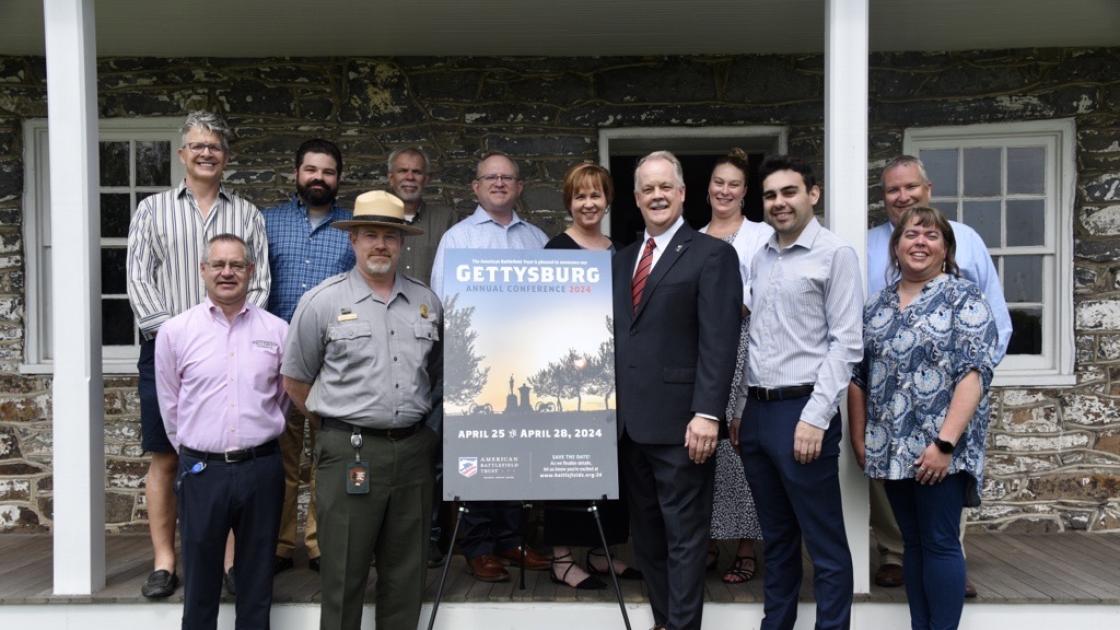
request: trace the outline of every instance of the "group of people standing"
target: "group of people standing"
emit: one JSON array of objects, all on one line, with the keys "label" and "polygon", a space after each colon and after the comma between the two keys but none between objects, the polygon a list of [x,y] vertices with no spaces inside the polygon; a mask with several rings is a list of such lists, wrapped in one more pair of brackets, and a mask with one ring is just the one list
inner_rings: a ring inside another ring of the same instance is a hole
[{"label": "group of people standing", "polygon": [[[146,488],[155,559],[142,594],[164,598],[177,588],[175,525],[178,516],[185,590],[183,628],[215,628],[222,584],[237,597],[238,627],[268,627],[273,575],[293,567],[301,454],[308,439],[314,452],[304,547],[322,583],[321,628],[359,628],[371,560],[377,568],[376,628],[416,628],[428,563],[441,560],[439,434],[442,429],[442,259],[448,249],[580,248],[612,251],[621,500],[600,506],[608,546],[632,539],[634,567],[598,548],[598,532],[586,511],[556,502],[545,507],[544,551],[524,543],[521,508],[504,502],[472,503],[462,518],[459,548],[476,580],[506,581],[513,562],[575,588],[605,588],[601,575],[644,580],[657,629],[700,629],[705,572],[719,563],[715,540],[739,541],[722,580],[737,584],[754,578],[756,541],[764,540],[765,629],[793,628],[802,576],[802,544],[813,562],[818,628],[849,628],[853,583],[839,488],[840,400],[847,391],[850,445],[872,481],[873,521],[880,544],[890,544],[890,526],[901,532],[901,549],[887,550],[875,579],[906,585],[914,628],[956,628],[966,590],[961,508],[979,503],[992,372],[1006,349],[1011,327],[997,275],[978,235],[930,207],[931,184],[917,159],[901,155],[882,171],[889,224],[871,230],[867,244],[871,295],[866,304],[856,251],[818,223],[813,212],[822,192],[808,163],[775,155],[760,165],[765,224],[750,221],[742,214],[750,164],[740,149],[716,161],[706,193],[712,221],[697,232],[682,219],[686,189],[681,163],[663,150],[642,157],[634,171],[634,195],[646,228],[638,241],[621,248],[600,229],[616,192],[608,170],[585,162],[566,174],[562,194],[573,224],[551,240],[515,212],[523,186],[518,164],[504,153],[481,157],[471,187],[479,205],[464,221],[423,197],[431,166],[419,147],[400,148],[387,159],[389,191],[363,192],[350,212],[336,204],[343,157],[333,142],[309,139],[295,152],[295,193],[286,204],[262,211],[221,185],[231,131],[217,115],[194,111],[185,122],[179,156],[187,172],[182,185],[142,200],[129,227],[128,292],[144,339],[139,365],[143,448],[153,455]],[[592,547],[581,565],[572,554],[578,546]]]}]

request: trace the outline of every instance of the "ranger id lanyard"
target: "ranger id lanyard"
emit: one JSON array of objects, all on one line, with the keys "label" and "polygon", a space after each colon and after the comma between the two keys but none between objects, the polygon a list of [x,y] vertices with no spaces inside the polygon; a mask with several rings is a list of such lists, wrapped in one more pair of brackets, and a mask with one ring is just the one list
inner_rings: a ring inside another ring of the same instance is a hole
[{"label": "ranger id lanyard", "polygon": [[363,439],[360,430],[355,428],[350,438],[350,442],[355,452],[355,459],[347,467],[347,475],[346,486],[347,494],[354,495],[364,495],[369,493],[369,464],[361,460],[360,453],[360,449],[363,443]]}]

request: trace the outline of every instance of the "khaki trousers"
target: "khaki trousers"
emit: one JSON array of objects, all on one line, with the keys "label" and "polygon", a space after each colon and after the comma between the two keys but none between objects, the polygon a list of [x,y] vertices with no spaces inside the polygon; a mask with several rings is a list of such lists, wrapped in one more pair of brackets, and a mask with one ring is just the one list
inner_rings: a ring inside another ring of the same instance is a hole
[{"label": "khaki trousers", "polygon": [[[276,552],[277,557],[291,558],[294,552],[298,525],[298,496],[301,479],[301,461],[304,450],[305,417],[293,406],[286,418],[285,428],[279,439],[284,475],[284,496]],[[313,462],[310,468],[310,496],[304,534],[304,540],[309,558],[317,558],[320,554],[317,537],[316,500],[316,467]],[[312,451],[314,451],[319,425],[318,421],[306,420],[306,426]]]},{"label": "khaki trousers", "polygon": [[[901,534],[888,500],[882,480],[872,479],[869,486],[870,500],[870,523],[872,532],[878,543],[880,565],[887,564],[895,564],[901,566],[903,562],[903,543]],[[964,552],[965,525],[967,519],[965,510],[962,510],[960,524],[960,541],[963,554]]]}]

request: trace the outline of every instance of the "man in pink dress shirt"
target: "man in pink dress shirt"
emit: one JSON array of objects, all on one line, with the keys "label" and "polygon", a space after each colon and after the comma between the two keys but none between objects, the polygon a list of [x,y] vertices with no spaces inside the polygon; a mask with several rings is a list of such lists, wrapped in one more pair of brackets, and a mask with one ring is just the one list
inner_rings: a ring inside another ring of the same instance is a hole
[{"label": "man in pink dress shirt", "polygon": [[248,248],[242,239],[229,233],[212,237],[200,269],[208,297],[200,304],[163,323],[155,344],[155,376],[161,414],[168,438],[180,457],[176,482],[184,579],[183,630],[215,629],[222,586],[224,547],[229,530],[235,532],[237,567],[236,627],[268,628],[272,593],[272,563],[283,497],[283,471],[277,440],[284,427],[286,402],[280,370],[287,323],[246,300],[248,281],[255,268]]}]

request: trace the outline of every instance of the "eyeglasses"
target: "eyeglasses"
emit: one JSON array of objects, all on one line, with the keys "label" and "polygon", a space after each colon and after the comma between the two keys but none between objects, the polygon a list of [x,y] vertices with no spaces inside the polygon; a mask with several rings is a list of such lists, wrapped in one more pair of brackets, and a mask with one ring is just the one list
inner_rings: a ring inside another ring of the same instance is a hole
[{"label": "eyeglasses", "polygon": [[215,272],[220,272],[227,268],[231,269],[235,273],[244,273],[250,265],[246,262],[242,261],[208,261],[204,264]]},{"label": "eyeglasses", "polygon": [[513,183],[519,179],[517,176],[500,174],[489,174],[477,177],[477,180],[485,182],[489,184],[502,183]]},{"label": "eyeglasses", "polygon": [[206,143],[188,143],[190,144],[183,145],[194,154],[200,154],[207,150],[213,154],[221,154],[225,152],[225,150],[221,145]]}]

